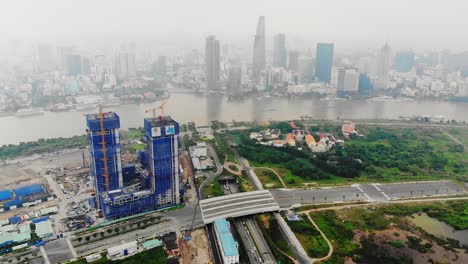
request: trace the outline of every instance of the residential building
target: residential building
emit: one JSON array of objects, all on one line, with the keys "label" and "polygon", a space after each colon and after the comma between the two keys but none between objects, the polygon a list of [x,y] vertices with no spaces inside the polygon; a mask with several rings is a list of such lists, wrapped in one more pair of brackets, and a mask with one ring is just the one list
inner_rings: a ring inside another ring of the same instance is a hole
[{"label": "residential building", "polygon": [[116,55],[115,68],[116,68],[115,72],[118,80],[123,80],[136,77],[135,53],[131,52],[120,52]]},{"label": "residential building", "polygon": [[326,83],[330,83],[331,78],[331,74],[333,62],[333,54],[334,44],[332,43],[318,43],[317,45],[316,54],[316,58],[315,77],[320,81]]},{"label": "residential building", "polygon": [[179,204],[180,202],[179,169],[178,144],[179,124],[169,116],[161,116],[153,118],[145,118],[144,123],[144,128],[146,133],[148,157],[149,159],[148,166],[151,177],[151,189],[155,196],[157,206],[161,207]]},{"label": "residential building", "polygon": [[288,69],[291,71],[297,72],[299,69],[299,57],[300,53],[297,51],[289,51],[288,62]]},{"label": "residential building", "polygon": [[122,168],[120,138],[120,118],[115,112],[101,112],[97,114],[89,114],[86,116],[87,124],[87,135],[90,146],[91,162],[91,172],[94,177],[94,184],[97,198],[100,199],[100,194],[106,192],[118,189],[123,187]]},{"label": "residential building", "polygon": [[55,70],[55,60],[52,48],[53,47],[47,44],[41,44],[37,46],[38,52],[38,68],[40,72],[47,72]]},{"label": "residential building", "polygon": [[72,55],[68,55],[66,62],[66,71],[68,75],[76,76],[79,75],[83,74],[83,68],[81,55],[77,54],[70,54]]}]

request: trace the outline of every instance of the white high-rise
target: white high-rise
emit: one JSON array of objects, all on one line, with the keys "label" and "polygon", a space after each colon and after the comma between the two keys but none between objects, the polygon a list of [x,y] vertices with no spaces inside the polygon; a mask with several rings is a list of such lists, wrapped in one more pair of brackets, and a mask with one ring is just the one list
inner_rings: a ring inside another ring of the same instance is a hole
[{"label": "white high-rise", "polygon": [[375,83],[375,88],[378,89],[386,89],[388,86],[388,76],[390,65],[390,48],[387,42],[385,45],[381,48],[379,53],[377,57],[376,66],[376,73],[377,79]]}]

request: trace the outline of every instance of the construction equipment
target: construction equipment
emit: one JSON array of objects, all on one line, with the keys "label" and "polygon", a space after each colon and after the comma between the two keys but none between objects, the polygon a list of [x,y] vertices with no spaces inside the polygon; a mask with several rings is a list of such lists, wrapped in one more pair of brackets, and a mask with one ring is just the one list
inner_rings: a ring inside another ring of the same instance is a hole
[{"label": "construction equipment", "polygon": [[162,119],[164,115],[164,106],[168,101],[170,99],[170,95],[168,95],[162,102],[158,107],[155,107],[151,109],[146,110],[145,113],[147,113],[151,112],[154,119],[156,119],[156,113],[159,109],[161,113],[161,115],[159,117],[159,121],[162,121]]},{"label": "construction equipment", "polygon": [[104,171],[104,175],[105,181],[106,191],[109,191],[109,172],[107,155],[107,151],[105,139],[105,135],[104,118],[104,114],[102,110],[102,106],[99,106],[99,110],[100,128],[101,141],[100,143],[102,146],[102,150],[103,156],[102,160],[104,163],[103,169]]}]

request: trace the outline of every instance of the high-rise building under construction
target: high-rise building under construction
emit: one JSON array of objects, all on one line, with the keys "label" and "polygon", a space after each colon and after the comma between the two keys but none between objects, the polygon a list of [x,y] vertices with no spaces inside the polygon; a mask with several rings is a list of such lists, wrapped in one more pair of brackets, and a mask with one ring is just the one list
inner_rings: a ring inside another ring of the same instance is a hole
[{"label": "high-rise building under construction", "polygon": [[150,174],[150,187],[154,194],[158,206],[167,206],[177,204],[180,199],[179,184],[178,140],[179,124],[170,117],[166,116],[164,117],[158,117],[146,118],[144,121],[144,128],[146,132],[148,159],[148,170]]},{"label": "high-rise building under construction", "polygon": [[[91,171],[94,178],[94,184],[97,206],[108,220],[173,206],[180,203],[178,144],[179,124],[169,117],[158,117],[148,118],[144,120],[148,150],[142,154],[146,159],[142,168],[137,170],[135,165],[123,166],[121,158],[120,131],[120,118],[115,112],[102,113],[101,111],[97,114],[90,114],[86,116],[87,122],[87,133],[89,142],[91,159]],[[135,183],[140,175],[141,185],[124,186],[124,176]]]}]

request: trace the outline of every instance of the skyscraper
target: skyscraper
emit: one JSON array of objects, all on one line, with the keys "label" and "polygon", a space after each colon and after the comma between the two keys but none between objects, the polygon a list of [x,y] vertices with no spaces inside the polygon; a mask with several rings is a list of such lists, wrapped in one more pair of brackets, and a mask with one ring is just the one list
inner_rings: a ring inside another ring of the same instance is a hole
[{"label": "skyscraper", "polygon": [[297,51],[291,51],[290,50],[289,55],[288,69],[292,71],[298,71],[299,59],[299,52]]},{"label": "skyscraper", "polygon": [[286,68],[287,56],[287,51],[285,45],[285,34],[278,34],[274,36],[273,55],[273,66],[275,67],[279,67]]},{"label": "skyscraper", "polygon": [[388,85],[388,75],[390,64],[390,48],[387,42],[385,44],[381,49],[377,57],[376,66],[376,73],[377,79],[375,85],[377,89],[386,89]]},{"label": "skyscraper", "polygon": [[329,83],[331,79],[331,73],[333,62],[333,54],[334,44],[332,43],[319,43],[317,44],[316,55],[316,59],[315,76],[318,80],[322,82]]},{"label": "skyscraper", "polygon": [[78,54],[73,54],[68,56],[66,61],[67,63],[66,72],[70,75],[75,76],[83,74],[83,70],[82,59],[80,55]]},{"label": "skyscraper", "polygon": [[313,81],[314,71],[314,67],[313,58],[310,56],[300,56],[298,60],[298,70],[300,79],[300,83],[309,83]]},{"label": "skyscraper", "polygon": [[135,54],[132,52],[121,52],[117,54],[116,59],[116,72],[115,70],[118,79],[120,80],[124,80],[128,78],[132,78],[136,76]]},{"label": "skyscraper", "polygon": [[336,82],[337,91],[337,95],[340,96],[344,94],[345,90],[345,82],[346,70],[343,68],[339,68],[337,71],[337,75],[336,79],[337,83]]},{"label": "skyscraper", "polygon": [[240,92],[241,86],[242,70],[241,66],[233,65],[229,70],[227,86],[228,93],[232,95],[234,94],[238,94]]},{"label": "skyscraper", "polygon": [[206,74],[207,86],[207,90],[220,90],[220,42],[213,36],[209,36],[206,38],[205,53]]},{"label": "skyscraper", "polygon": [[146,132],[148,159],[148,170],[151,175],[150,179],[150,187],[155,196],[156,206],[161,207],[178,204],[180,200],[179,173],[178,150],[178,144],[179,124],[168,116],[160,117],[146,118],[144,121],[144,128]]},{"label": "skyscraper", "polygon": [[153,63],[152,68],[154,76],[154,77],[158,78],[162,78],[166,76],[167,72],[166,60],[166,56],[159,56],[157,60]]},{"label": "skyscraper", "polygon": [[265,68],[266,63],[265,46],[266,45],[265,40],[265,16],[260,16],[258,21],[256,33],[254,40],[253,60],[252,71],[252,78],[255,80],[259,80],[260,74]]},{"label": "skyscraper", "polygon": [[359,85],[358,91],[361,96],[367,96],[371,94],[373,89],[373,85],[371,80],[367,74],[360,74],[359,79]]},{"label": "skyscraper", "polygon": [[94,177],[94,182],[96,194],[96,197],[100,197],[100,194],[106,192],[118,189],[123,186],[122,166],[121,159],[120,136],[119,127],[120,129],[120,118],[116,113],[112,112],[102,113],[96,114],[89,114],[86,116],[87,124],[87,136],[90,144],[91,164],[91,170]]},{"label": "skyscraper", "polygon": [[67,66],[67,62],[68,56],[72,55],[74,52],[74,48],[71,46],[59,46],[61,47],[57,47],[57,60],[58,68],[61,70],[66,71]]},{"label": "skyscraper", "polygon": [[411,51],[401,51],[396,53],[394,61],[394,68],[399,72],[410,72],[413,67],[415,54]]},{"label": "skyscraper", "polygon": [[55,61],[53,52],[51,46],[46,44],[41,44],[39,45],[38,46],[38,65],[39,71],[43,72],[52,71],[55,69]]}]

